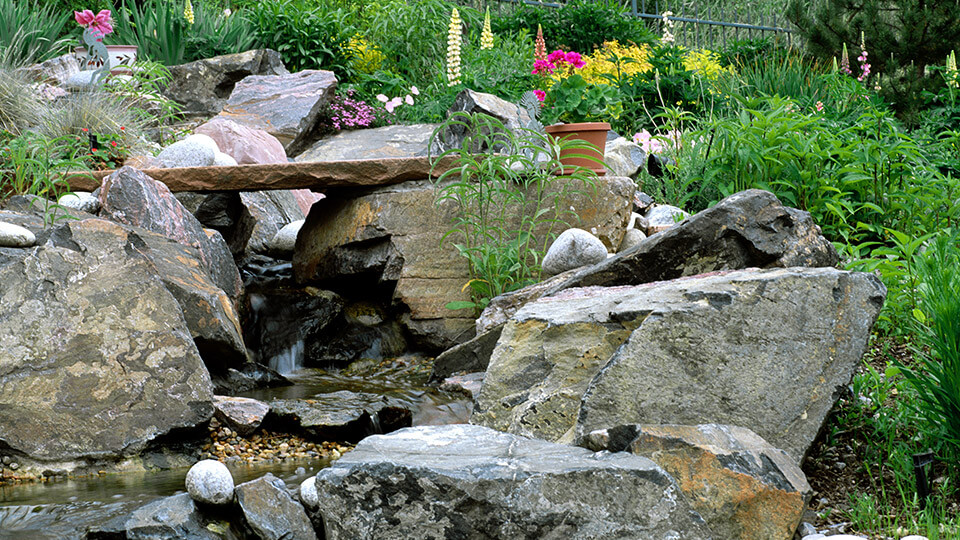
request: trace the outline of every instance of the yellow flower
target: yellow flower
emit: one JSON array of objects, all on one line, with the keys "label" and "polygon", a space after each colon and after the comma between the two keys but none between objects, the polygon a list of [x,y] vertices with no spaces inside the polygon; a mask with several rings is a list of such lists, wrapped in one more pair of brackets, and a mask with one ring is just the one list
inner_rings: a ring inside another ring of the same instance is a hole
[{"label": "yellow flower", "polygon": [[683,63],[686,70],[694,72],[700,76],[710,81],[715,81],[721,72],[725,70],[720,64],[720,58],[718,54],[706,49],[688,52],[684,57]]},{"label": "yellow flower", "polygon": [[480,49],[492,49],[494,39],[491,28],[489,7],[487,7],[480,42]]},{"label": "yellow flower", "polygon": [[192,4],[190,0],[187,0],[184,10],[184,18],[188,24],[193,25],[195,21],[194,12]]},{"label": "yellow flower", "polygon": [[386,56],[375,45],[370,43],[360,36],[355,36],[349,39],[348,48],[351,54],[350,64],[356,71],[361,73],[372,74],[382,67]]},{"label": "yellow flower", "polygon": [[460,71],[461,27],[462,22],[457,8],[453,8],[451,16],[448,34],[447,63],[447,72],[448,86],[457,86],[460,82]]},{"label": "yellow flower", "polygon": [[955,51],[953,51],[947,56],[946,71],[946,77],[947,85],[953,88],[957,88],[960,87],[960,73],[958,73]]},{"label": "yellow flower", "polygon": [[651,52],[649,45],[621,45],[617,40],[605,42],[591,54],[583,58],[585,66],[577,71],[589,84],[611,84],[610,78],[617,79],[640,73],[645,73],[652,68],[649,59]]}]

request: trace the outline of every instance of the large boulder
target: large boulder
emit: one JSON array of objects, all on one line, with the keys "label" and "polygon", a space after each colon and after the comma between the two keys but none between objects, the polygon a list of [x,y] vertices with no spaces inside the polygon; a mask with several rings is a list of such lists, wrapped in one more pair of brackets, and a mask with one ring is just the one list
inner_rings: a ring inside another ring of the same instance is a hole
[{"label": "large boulder", "polygon": [[634,285],[723,270],[801,266],[806,267],[833,267],[840,261],[835,248],[822,234],[808,212],[786,207],[770,192],[759,190],[747,190],[727,197],[714,206],[686,219],[678,225],[644,240],[634,247],[606,260],[563,277],[558,276],[546,283],[537,284],[493,299],[480,318],[485,329],[504,323],[509,317],[529,301],[573,287]]},{"label": "large boulder", "polygon": [[773,447],[749,429],[733,426],[707,424],[695,426],[675,425],[625,425],[593,432],[585,436],[580,444],[594,451],[628,451],[634,454],[648,457],[674,477],[690,505],[704,518],[716,538],[746,540],[791,539],[803,516],[806,505],[813,492],[802,471],[785,452]]},{"label": "large boulder", "polygon": [[101,206],[100,216],[121,223],[140,227],[162,235],[198,250],[205,269],[215,284],[235,303],[242,292],[242,283],[231,253],[221,235],[206,232],[200,223],[172,194],[164,184],[154,180],[142,172],[130,167],[123,167],[103,179],[99,194]]},{"label": "large boulder", "polygon": [[316,162],[429,156],[430,137],[438,125],[432,124],[413,124],[411,125],[394,125],[370,129],[342,131],[334,135],[319,140],[294,159],[298,162]]},{"label": "large boulder", "polygon": [[216,117],[197,127],[193,133],[206,135],[210,137],[217,143],[219,150],[235,159],[238,164],[287,163],[287,157],[283,146],[277,138],[262,129],[256,129],[242,125],[222,117]]},{"label": "large boulder", "polygon": [[0,445],[37,461],[60,462],[68,460],[117,458],[136,453],[156,438],[178,428],[193,427],[213,416],[211,380],[184,320],[181,307],[165,285],[156,265],[142,253],[142,241],[122,226],[102,220],[90,219],[68,223],[39,247],[0,256]]},{"label": "large boulder", "polygon": [[575,288],[524,306],[507,324],[494,352],[470,422],[518,434],[562,442],[573,442],[578,434],[628,423],[657,424],[723,423],[748,427],[801,463],[841,390],[849,383],[867,345],[870,329],[882,306],[886,290],[876,275],[825,268],[790,268],[786,269],[730,271],[637,286]]},{"label": "large boulder", "polygon": [[296,73],[277,75],[251,75],[237,83],[219,116],[250,128],[263,130],[277,138],[283,145],[289,156],[298,151],[315,126],[321,110],[331,101],[338,82],[333,72],[321,70],[304,70]]},{"label": "large boulder", "polygon": [[647,155],[639,145],[622,137],[618,137],[607,141],[605,148],[604,162],[608,170],[615,175],[636,178],[639,172],[643,167],[647,160]]},{"label": "large boulder", "polygon": [[679,494],[674,480],[648,459],[626,453],[594,453],[582,448],[553,444],[468,425],[445,425],[405,429],[392,434],[369,437],[316,477],[319,508],[327,540],[409,538],[429,539],[474,538],[513,540],[550,538],[591,539],[638,538],[699,540],[711,537],[701,521]]},{"label": "large boulder", "polygon": [[236,497],[246,522],[260,540],[315,540],[317,536],[303,506],[289,494],[282,480],[269,473],[258,479],[238,485],[236,489]]},{"label": "large boulder", "polygon": [[[371,287],[393,287],[393,301],[409,313],[403,323],[423,348],[437,350],[444,349],[473,336],[474,314],[468,310],[450,310],[445,307],[449,302],[469,299],[463,288],[470,278],[466,259],[459,253],[451,239],[442,242],[443,237],[453,226],[456,208],[450,200],[437,206],[435,185],[427,181],[412,181],[374,189],[362,194],[325,199],[314,204],[298,237],[293,262],[295,277],[301,283],[313,282],[328,283],[333,287],[346,282],[359,282]],[[618,245],[630,212],[635,184],[627,178],[605,177],[597,180],[596,190],[571,181],[557,182],[546,190],[546,201],[562,189],[567,191],[561,202],[561,209],[573,208],[580,218],[570,217],[574,224],[592,233],[607,245]],[[550,233],[559,234],[563,226],[549,223],[533,231],[540,244]],[[505,228],[520,226],[516,222]]]},{"label": "large boulder", "polygon": [[172,78],[168,86],[163,91],[164,95],[183,106],[183,114],[190,116],[213,116],[220,112],[234,89],[237,82],[251,75],[283,75],[289,73],[283,65],[281,57],[277,52],[267,49],[259,49],[233,54],[220,56],[169,67]]},{"label": "large boulder", "polygon": [[16,72],[38,83],[45,83],[57,86],[64,85],[71,77],[80,71],[80,64],[77,57],[74,53],[67,53],[30,66],[17,69]]}]

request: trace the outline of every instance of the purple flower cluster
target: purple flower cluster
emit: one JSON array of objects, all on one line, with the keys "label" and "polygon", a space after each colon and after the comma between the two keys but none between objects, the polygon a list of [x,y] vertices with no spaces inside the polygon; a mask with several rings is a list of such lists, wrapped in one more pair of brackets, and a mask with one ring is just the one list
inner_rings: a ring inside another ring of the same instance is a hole
[{"label": "purple flower cluster", "polygon": [[349,90],[344,94],[339,94],[334,97],[329,106],[332,127],[339,131],[345,129],[358,129],[370,127],[380,120],[384,120],[387,124],[390,120],[378,118],[376,109],[362,100],[354,99],[354,90]]},{"label": "purple flower cluster", "polygon": [[867,61],[868,54],[866,50],[863,50],[861,55],[857,59],[861,65],[861,73],[857,80],[864,83],[869,76],[871,72],[871,65]]}]

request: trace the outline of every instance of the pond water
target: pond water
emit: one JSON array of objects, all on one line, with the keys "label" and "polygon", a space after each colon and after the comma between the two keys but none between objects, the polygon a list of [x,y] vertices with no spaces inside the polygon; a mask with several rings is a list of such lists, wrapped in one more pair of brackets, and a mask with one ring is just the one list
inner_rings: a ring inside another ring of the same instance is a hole
[{"label": "pond water", "polygon": [[[82,538],[88,527],[105,523],[115,517],[123,515],[157,498],[171,495],[184,490],[184,479],[188,468],[145,473],[110,474],[102,477],[71,479],[32,484],[0,485],[0,540],[15,539],[61,539]],[[302,369],[290,375],[293,386],[258,390],[243,394],[260,400],[308,398],[341,390],[382,394],[398,400],[413,411],[413,425],[431,425],[467,422],[473,404],[465,398],[442,393],[425,385],[425,368],[414,361],[399,359],[384,363],[370,363],[364,368],[348,373],[340,373],[318,369]],[[329,464],[323,460],[289,460],[251,465],[228,464],[237,484],[260,477],[269,472],[285,480],[290,487],[295,487],[304,479]]]}]

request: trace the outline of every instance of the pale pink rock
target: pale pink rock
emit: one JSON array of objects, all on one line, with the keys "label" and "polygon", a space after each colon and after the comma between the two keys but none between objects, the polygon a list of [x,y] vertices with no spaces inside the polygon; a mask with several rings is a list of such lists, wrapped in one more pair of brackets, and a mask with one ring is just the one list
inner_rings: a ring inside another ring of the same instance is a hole
[{"label": "pale pink rock", "polygon": [[215,117],[194,130],[195,133],[210,136],[217,144],[220,151],[234,158],[238,164],[254,164],[287,163],[287,157],[283,146],[277,138],[263,130],[245,126],[221,117]]},{"label": "pale pink rock", "polygon": [[304,213],[304,216],[308,215],[311,207],[314,203],[325,198],[325,194],[314,192],[308,189],[297,189],[291,190],[296,200],[298,205]]}]

